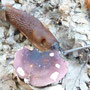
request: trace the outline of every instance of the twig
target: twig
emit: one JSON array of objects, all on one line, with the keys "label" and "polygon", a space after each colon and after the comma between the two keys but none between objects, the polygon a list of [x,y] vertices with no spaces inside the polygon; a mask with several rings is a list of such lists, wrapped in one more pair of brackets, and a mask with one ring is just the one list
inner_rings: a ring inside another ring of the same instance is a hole
[{"label": "twig", "polygon": [[63,50],[63,55],[67,55],[68,54],[76,51],[85,49],[90,48],[90,45],[86,45],[88,46],[80,47],[76,48],[64,51]]},{"label": "twig", "polygon": [[78,76],[77,76],[72,88],[72,90],[73,90],[76,83],[79,78],[79,76],[80,76],[83,69],[88,62],[88,56],[90,52],[88,51],[87,53],[86,62],[83,64],[79,73]]}]

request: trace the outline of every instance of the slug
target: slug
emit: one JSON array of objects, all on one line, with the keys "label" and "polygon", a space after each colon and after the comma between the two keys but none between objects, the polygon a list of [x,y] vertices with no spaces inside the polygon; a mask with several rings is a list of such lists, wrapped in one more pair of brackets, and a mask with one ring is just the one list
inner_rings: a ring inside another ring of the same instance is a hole
[{"label": "slug", "polygon": [[58,42],[54,36],[41,22],[36,18],[35,17],[28,14],[24,11],[20,10],[17,9],[12,7],[13,6],[3,6],[3,8],[5,7],[4,11],[5,11],[6,20],[10,22],[10,24],[11,24],[18,30],[31,42],[33,46],[41,51],[45,51],[50,49],[54,43]]}]

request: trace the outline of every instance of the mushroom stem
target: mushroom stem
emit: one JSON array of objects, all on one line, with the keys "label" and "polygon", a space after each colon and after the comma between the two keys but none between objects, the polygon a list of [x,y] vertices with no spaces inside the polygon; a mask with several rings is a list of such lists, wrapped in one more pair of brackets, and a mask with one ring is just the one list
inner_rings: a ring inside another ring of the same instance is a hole
[{"label": "mushroom stem", "polygon": [[68,50],[64,51],[63,50],[63,55],[67,55],[68,54],[76,51],[85,49],[90,48],[90,45],[85,46],[81,47],[80,47]]}]

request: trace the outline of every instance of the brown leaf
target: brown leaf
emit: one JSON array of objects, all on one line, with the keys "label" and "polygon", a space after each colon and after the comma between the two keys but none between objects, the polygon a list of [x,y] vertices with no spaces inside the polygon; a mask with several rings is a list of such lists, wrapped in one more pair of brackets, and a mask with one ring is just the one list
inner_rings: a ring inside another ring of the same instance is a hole
[{"label": "brown leaf", "polygon": [[90,10],[90,0],[85,0],[85,5],[88,10]]}]

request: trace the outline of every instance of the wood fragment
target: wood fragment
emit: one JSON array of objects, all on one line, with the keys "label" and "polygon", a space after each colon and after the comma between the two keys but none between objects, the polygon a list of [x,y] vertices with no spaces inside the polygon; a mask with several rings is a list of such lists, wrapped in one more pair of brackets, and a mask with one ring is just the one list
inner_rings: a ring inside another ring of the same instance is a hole
[{"label": "wood fragment", "polygon": [[80,50],[89,48],[88,49],[90,48],[90,45],[86,45],[88,46],[80,47],[76,48],[64,51],[63,54],[63,55],[67,55],[67,54]]}]

